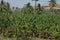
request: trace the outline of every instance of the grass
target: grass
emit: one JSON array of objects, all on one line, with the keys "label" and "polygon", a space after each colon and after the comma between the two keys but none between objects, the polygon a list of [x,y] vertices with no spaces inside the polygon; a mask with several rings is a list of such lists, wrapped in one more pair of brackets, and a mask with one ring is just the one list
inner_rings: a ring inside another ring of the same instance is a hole
[{"label": "grass", "polygon": [[0,40],[12,40],[9,38],[7,38],[0,35]]}]

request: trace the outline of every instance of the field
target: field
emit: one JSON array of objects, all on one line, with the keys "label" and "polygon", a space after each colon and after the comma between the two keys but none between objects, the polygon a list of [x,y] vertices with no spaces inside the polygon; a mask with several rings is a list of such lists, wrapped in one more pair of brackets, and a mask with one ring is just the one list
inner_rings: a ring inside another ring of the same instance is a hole
[{"label": "field", "polygon": [[[20,7],[22,7],[18,4],[21,4],[19,2],[17,3],[19,7],[12,7],[14,6],[10,5],[12,3],[9,3],[10,1],[9,2],[6,0],[6,2],[3,0],[1,0],[0,3],[0,40],[60,40],[60,7],[58,6],[56,5],[58,5],[55,0],[51,0],[49,1],[49,5],[45,6],[41,6],[41,5],[39,2],[37,5],[37,1],[39,0],[34,0],[35,2],[35,6],[32,6],[30,2],[27,3],[26,1],[27,4],[25,5],[24,3],[24,5],[21,9]],[[21,5],[23,4],[22,2]],[[13,4],[15,4],[14,2]],[[58,8],[55,8],[56,7]],[[46,9],[47,8],[49,9]]]},{"label": "field", "polygon": [[[52,13],[54,14],[49,13],[48,15],[48,12],[44,14],[40,14],[28,13],[30,14],[26,13],[11,13],[5,12],[7,13],[4,12],[0,13],[0,34],[5,37],[13,39],[11,38],[17,38],[17,40],[32,40],[32,38],[40,38],[54,40],[52,39],[60,40],[60,14]],[[0,40],[6,40],[4,39],[2,39],[0,36]],[[7,40],[9,40],[9,39],[5,39]],[[59,13],[59,12],[58,11],[58,13]]]}]

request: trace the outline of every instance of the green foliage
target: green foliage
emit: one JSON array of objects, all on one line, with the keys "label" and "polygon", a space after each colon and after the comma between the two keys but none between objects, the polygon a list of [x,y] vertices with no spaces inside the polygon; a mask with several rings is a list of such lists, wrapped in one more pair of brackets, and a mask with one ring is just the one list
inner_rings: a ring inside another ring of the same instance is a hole
[{"label": "green foliage", "polygon": [[[10,37],[11,38],[11,37],[19,37],[22,38],[22,39],[26,37],[39,37],[39,36],[43,36],[43,38],[46,37],[48,38],[52,36],[52,39],[53,37],[55,38],[55,37],[58,37],[60,35],[60,14],[40,14],[39,16],[38,14],[25,14],[25,13],[20,13],[19,15],[18,13],[13,13],[11,14],[11,13],[0,13],[0,28],[1,28],[0,31],[3,34],[3,36]],[[47,34],[47,35],[44,35],[44,34]],[[50,36],[48,36],[48,33]],[[28,35],[25,35],[28,34]],[[26,36],[24,37],[24,36]],[[2,29],[2,30],[1,29]],[[2,32],[1,31],[2,31]]]},{"label": "green foliage", "polygon": [[52,9],[55,5],[56,7],[56,0],[50,0],[50,3],[49,4]]},{"label": "green foliage", "polygon": [[2,0],[1,1],[0,8],[0,12],[7,12],[11,11],[10,6],[10,5],[7,1],[7,3]]},{"label": "green foliage", "polygon": [[37,14],[41,14],[44,10],[44,9],[39,3],[38,6],[36,8],[36,12]]},{"label": "green foliage", "polygon": [[0,36],[0,40],[11,40],[11,39],[3,37],[4,36]]},{"label": "green foliage", "polygon": [[30,3],[27,3],[26,6],[21,9],[22,13],[33,13],[34,11],[34,10]]},{"label": "green foliage", "polygon": [[[3,0],[2,0],[0,6],[0,12],[1,10],[0,15],[0,34],[4,36],[4,37],[15,38],[18,40],[34,40],[32,39],[36,40],[33,38],[39,38],[48,39],[49,37],[50,40],[54,38],[55,39],[56,39],[60,38],[60,13],[59,15],[60,11],[60,10],[56,9],[44,10],[43,6],[42,8],[40,4],[38,4],[38,6],[34,9],[30,4],[29,2],[25,7],[22,8],[20,14],[16,9],[16,12],[12,13],[8,12],[11,11],[10,6],[10,5],[8,2],[6,6],[6,4],[4,4]],[[51,5],[50,6],[54,7],[55,5],[55,0],[52,1],[52,0],[51,1]],[[34,13],[35,11],[36,13],[37,14]],[[39,0],[34,0],[37,1]],[[5,39],[0,39],[3,40]],[[6,40],[8,40],[7,38]],[[13,9],[14,9],[14,8],[13,7]],[[18,9],[19,9],[19,8],[18,7]],[[40,15],[40,13],[41,13],[41,14]],[[43,13],[44,13],[44,14],[43,15]]]}]

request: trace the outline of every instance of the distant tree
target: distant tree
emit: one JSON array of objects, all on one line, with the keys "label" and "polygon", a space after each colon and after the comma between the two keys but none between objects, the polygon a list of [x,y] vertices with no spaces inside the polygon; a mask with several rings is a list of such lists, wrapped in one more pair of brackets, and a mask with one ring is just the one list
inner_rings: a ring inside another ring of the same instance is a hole
[{"label": "distant tree", "polygon": [[7,1],[7,3],[3,1],[5,0],[1,0],[1,5],[0,3],[1,7],[0,5],[0,11],[3,12],[9,12],[10,10],[10,5]]},{"label": "distant tree", "polygon": [[10,9],[10,5],[7,1],[7,8]]},{"label": "distant tree", "polygon": [[36,9],[36,11],[39,15],[43,10],[43,9],[39,3]]},{"label": "distant tree", "polygon": [[12,7],[13,11],[15,7]]},{"label": "distant tree", "polygon": [[51,2],[49,4],[52,9],[55,5],[56,7],[56,0],[52,0],[48,1]]},{"label": "distant tree", "polygon": [[10,4],[8,2],[6,3],[7,5],[7,11],[10,12],[11,12]]},{"label": "distant tree", "polygon": [[1,6],[0,11],[2,12],[3,9],[2,6],[4,3],[4,2],[5,1],[1,0]]},{"label": "distant tree", "polygon": [[1,4],[4,4],[4,2],[5,1],[1,0]]},{"label": "distant tree", "polygon": [[38,7],[41,8],[41,6],[42,5],[38,4]]},{"label": "distant tree", "polygon": [[35,1],[35,8],[37,4],[37,2],[38,0],[33,0],[31,1]]},{"label": "distant tree", "polygon": [[33,8],[30,3],[31,2],[27,3],[26,7],[27,5],[27,10],[29,13],[33,12]]},{"label": "distant tree", "polygon": [[32,6],[31,5],[29,1],[26,5],[26,6],[23,7],[22,10],[24,13],[32,13],[34,11]]},{"label": "distant tree", "polygon": [[29,4],[28,2],[26,6],[28,7],[32,6],[30,4],[30,1]]},{"label": "distant tree", "polygon": [[34,11],[36,14],[36,10],[37,2],[38,0],[33,0],[31,1],[35,1],[35,11]]}]

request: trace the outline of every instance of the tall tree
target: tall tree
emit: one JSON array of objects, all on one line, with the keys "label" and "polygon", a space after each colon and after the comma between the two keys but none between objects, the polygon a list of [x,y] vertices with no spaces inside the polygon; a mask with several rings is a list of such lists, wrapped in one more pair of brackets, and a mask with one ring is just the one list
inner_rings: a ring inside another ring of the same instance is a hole
[{"label": "tall tree", "polygon": [[49,2],[50,8],[54,8],[52,7],[56,6],[56,0],[51,0],[49,1],[50,3]]}]

